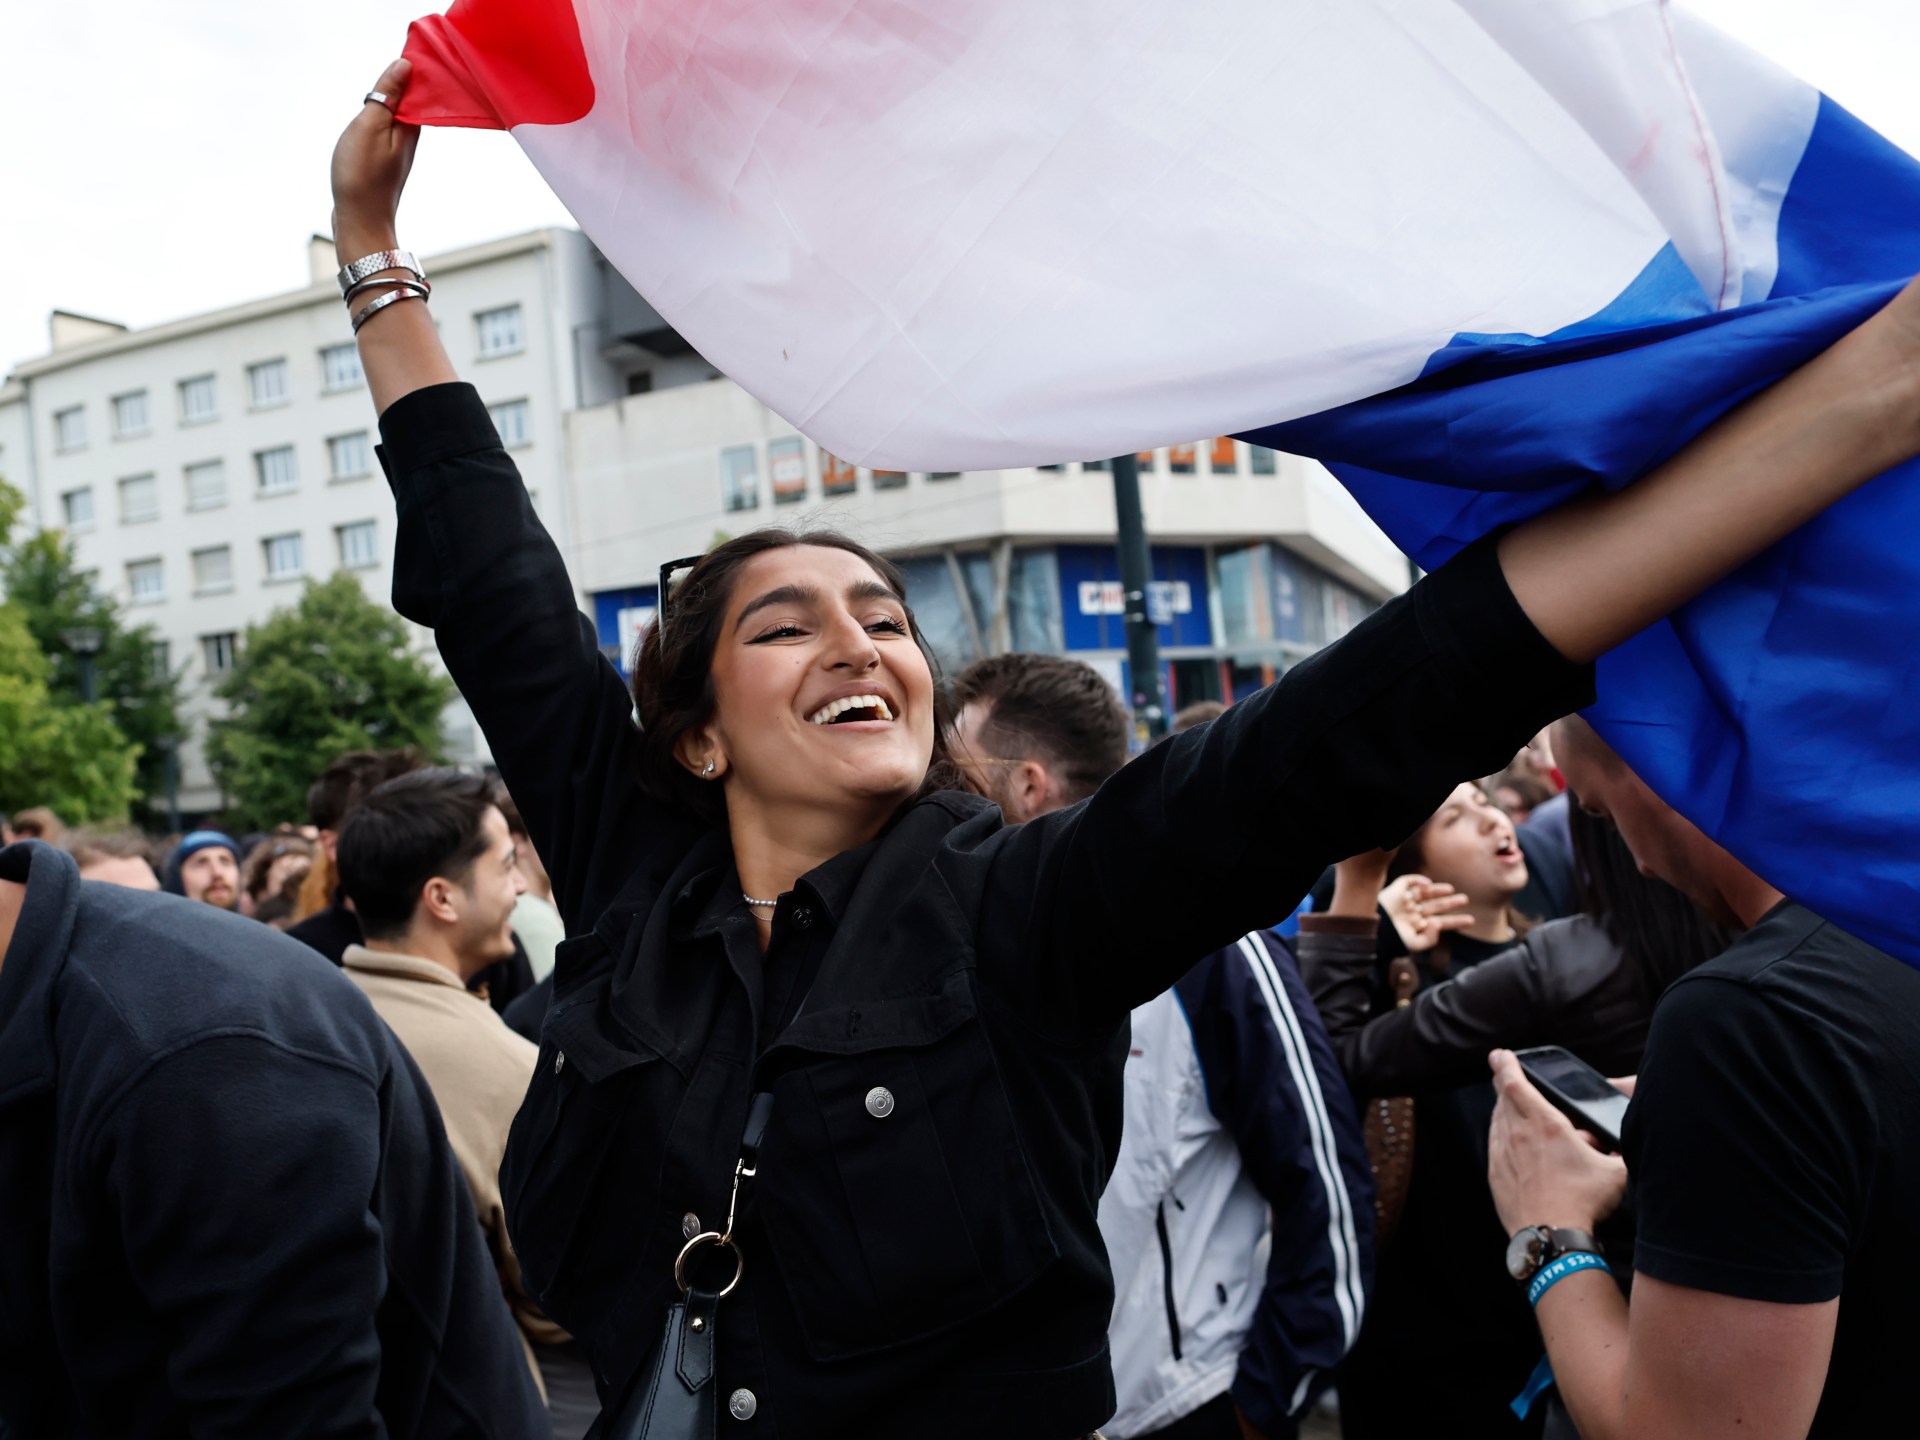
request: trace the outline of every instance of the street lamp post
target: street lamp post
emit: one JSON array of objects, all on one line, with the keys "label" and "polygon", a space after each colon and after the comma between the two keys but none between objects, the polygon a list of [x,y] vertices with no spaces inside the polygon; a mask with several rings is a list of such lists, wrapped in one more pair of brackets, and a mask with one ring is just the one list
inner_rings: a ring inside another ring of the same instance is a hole
[{"label": "street lamp post", "polygon": [[62,632],[62,640],[78,660],[81,695],[84,703],[91,704],[96,700],[95,669],[95,658],[102,648],[103,636],[99,628],[87,625],[69,627]]},{"label": "street lamp post", "polygon": [[1124,617],[1130,675],[1130,700],[1137,740],[1149,745],[1169,731],[1159,656],[1157,629],[1148,606],[1151,566],[1140,492],[1137,456],[1130,453],[1112,459],[1120,571],[1125,604]]}]

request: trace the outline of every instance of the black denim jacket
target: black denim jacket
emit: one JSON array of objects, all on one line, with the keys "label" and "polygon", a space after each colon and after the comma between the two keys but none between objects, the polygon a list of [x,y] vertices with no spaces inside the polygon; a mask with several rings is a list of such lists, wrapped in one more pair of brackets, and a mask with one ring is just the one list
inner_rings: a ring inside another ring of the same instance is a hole
[{"label": "black denim jacket", "polygon": [[[471,386],[450,383],[410,394],[383,415],[384,459],[399,505],[395,608],[431,628],[531,831],[568,924],[536,1077],[512,1133],[502,1184],[524,1274],[543,1307],[587,1346],[606,1398],[624,1386],[659,1332],[684,1231],[721,1220],[749,1094],[770,1087],[777,1098],[751,1210],[741,1224],[746,1276],[719,1315],[719,1392],[752,1391],[756,1410],[739,1434],[1067,1437],[1095,1428],[1114,1406],[1105,1338],[1114,1296],[1095,1211],[1119,1144],[1127,1014],[1205,955],[1287,914],[1332,859],[1405,838],[1460,779],[1496,770],[1546,722],[1591,700],[1591,670],[1562,661],[1518,609],[1489,545],[1478,546],[1265,692],[1133,761],[1085,803],[1019,827],[971,795],[938,794],[909,807],[880,839],[810,872],[781,901],[762,968],[726,942],[737,885],[726,840],[635,787],[631,704]],[[817,975],[803,1012],[761,1046],[762,978]]]}]

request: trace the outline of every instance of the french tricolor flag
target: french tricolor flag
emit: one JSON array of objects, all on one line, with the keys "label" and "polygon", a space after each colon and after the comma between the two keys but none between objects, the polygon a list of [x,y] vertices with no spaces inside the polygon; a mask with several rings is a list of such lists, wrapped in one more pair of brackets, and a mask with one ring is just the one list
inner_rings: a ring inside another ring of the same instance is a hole
[{"label": "french tricolor flag", "polygon": [[[1117,454],[1224,432],[1325,460],[1411,557],[1432,568],[1477,536],[1597,484],[1627,485],[1728,409],[1860,324],[1920,267],[1920,167],[1818,92],[1662,0],[513,0],[459,0],[412,28],[406,122],[508,128],[609,259],[708,359],[834,454],[884,470],[990,468]],[[1771,881],[1876,945],[1920,962],[1920,680],[1920,467],[1880,478],[1686,609],[1603,660],[1595,724],[1658,790]]]}]

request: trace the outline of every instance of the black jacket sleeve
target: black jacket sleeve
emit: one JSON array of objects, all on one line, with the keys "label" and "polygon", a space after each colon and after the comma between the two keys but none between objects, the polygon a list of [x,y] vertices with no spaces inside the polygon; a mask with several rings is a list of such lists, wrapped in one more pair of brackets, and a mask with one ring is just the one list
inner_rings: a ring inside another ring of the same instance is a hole
[{"label": "black jacket sleeve", "polygon": [[634,781],[637,740],[629,697],[617,671],[600,652],[594,627],[578,610],[564,565],[472,386],[454,382],[418,390],[397,401],[381,416],[382,461],[395,494],[398,516],[393,603],[401,615],[433,629],[441,657],[476,717],[554,884],[555,898],[571,934],[589,929],[636,867],[676,851],[675,840],[692,822],[645,798]]},{"label": "black jacket sleeve", "polygon": [[114,1103],[90,1152],[100,1156],[121,1223],[131,1277],[156,1320],[174,1336],[167,1378],[197,1437],[376,1437],[387,1433],[375,1406],[383,1361],[375,1314],[388,1282],[381,1230],[370,1210],[380,1184],[382,1115],[374,1087],[368,1078],[334,1062],[298,1055],[249,1035],[202,1040],[152,1066]]},{"label": "black jacket sleeve", "polygon": [[1155,746],[1109,779],[1089,801],[1009,831],[976,913],[1022,917],[1022,928],[981,949],[1016,961],[1017,970],[996,978],[1029,994],[1030,1011],[1103,1025],[1165,988],[1201,957],[1284,918],[1331,861],[1405,840],[1461,780],[1499,768],[1545,724],[1593,700],[1593,669],[1566,661],[1542,637],[1511,594],[1489,536],[1370,617],[1351,633],[1214,721]]},{"label": "black jacket sleeve", "polygon": [[1616,1054],[1616,1033],[1631,1026],[1631,979],[1622,971],[1620,951],[1596,922],[1582,915],[1540,926],[1514,946],[1414,995],[1408,1004],[1368,1018],[1367,997],[1375,959],[1372,939],[1345,933],[1334,917],[1304,916],[1298,952],[1303,977],[1319,1008],[1354,1093],[1362,1098],[1454,1087],[1486,1079],[1486,1055],[1492,1049],[1555,1043],[1591,1057]]}]

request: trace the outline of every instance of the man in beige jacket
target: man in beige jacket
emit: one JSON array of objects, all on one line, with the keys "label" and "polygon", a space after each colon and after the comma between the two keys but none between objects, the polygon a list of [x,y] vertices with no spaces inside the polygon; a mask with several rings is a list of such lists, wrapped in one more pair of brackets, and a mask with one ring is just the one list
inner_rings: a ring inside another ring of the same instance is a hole
[{"label": "man in beige jacket", "polygon": [[341,882],[362,924],[365,943],[347,948],[342,963],[426,1076],[501,1274],[503,1292],[529,1345],[529,1360],[548,1389],[559,1440],[573,1440],[594,1417],[591,1378],[565,1335],[525,1293],[506,1227],[498,1176],[508,1132],[534,1070],[538,1048],[509,1029],[483,996],[466,989],[472,977],[513,952],[512,915],[526,884],[518,869],[516,847],[489,781],[448,770],[428,769],[401,776],[378,787],[344,824],[336,846]]}]

